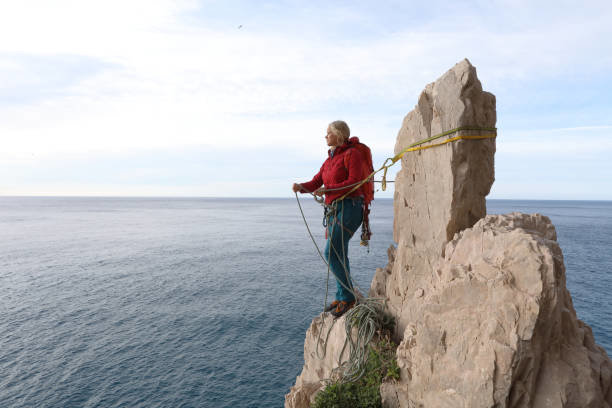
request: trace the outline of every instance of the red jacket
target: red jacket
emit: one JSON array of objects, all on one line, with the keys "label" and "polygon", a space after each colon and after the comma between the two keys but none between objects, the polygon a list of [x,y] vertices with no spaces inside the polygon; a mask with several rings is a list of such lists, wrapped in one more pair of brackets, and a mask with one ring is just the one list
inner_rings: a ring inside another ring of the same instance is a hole
[{"label": "red jacket", "polygon": [[[326,189],[334,189],[341,188],[340,190],[336,190],[325,193],[325,203],[330,204],[336,199],[344,195],[354,187],[353,184],[357,183],[367,176],[363,174],[364,162],[363,154],[356,148],[351,147],[352,143],[359,143],[358,137],[351,137],[348,142],[335,148],[332,157],[331,148],[328,152],[328,157],[322,165],[320,170],[311,181],[305,183],[301,183],[303,190],[300,192],[313,192],[324,184]],[[348,196],[350,197],[363,196],[362,186]],[[342,188],[346,186],[352,186],[350,187]]]}]

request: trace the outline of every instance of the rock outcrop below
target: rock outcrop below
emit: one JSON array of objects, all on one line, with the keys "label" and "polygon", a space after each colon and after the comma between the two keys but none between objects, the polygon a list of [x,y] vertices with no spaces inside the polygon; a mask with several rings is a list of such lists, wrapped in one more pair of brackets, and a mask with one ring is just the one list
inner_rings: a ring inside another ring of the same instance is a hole
[{"label": "rock outcrop below", "polygon": [[429,279],[421,282],[422,289],[413,294],[409,292],[403,306],[411,308],[418,318],[406,325],[397,353],[398,363],[401,369],[401,382],[393,384],[386,384],[381,388],[386,407],[600,407],[609,407],[612,402],[612,365],[604,350],[595,344],[591,329],[577,318],[570,295],[566,288],[563,256],[557,241],[554,227],[546,216],[513,213],[506,215],[488,215],[473,226],[458,233],[445,245],[443,257],[435,264]]},{"label": "rock outcrop below", "polygon": [[[389,249],[387,266],[376,270],[369,296],[386,298],[389,310],[396,318],[397,359],[402,379],[381,386],[382,406],[407,408],[470,407],[523,407],[612,408],[612,363],[604,350],[596,345],[590,327],[577,319],[566,283],[562,252],[557,242],[555,229],[547,217],[536,214],[486,215],[486,198],[494,179],[495,139],[460,140],[437,147],[407,154],[402,159],[402,168],[396,177],[394,203],[394,236],[397,246]],[[483,91],[474,67],[464,59],[423,91],[415,108],[405,118],[397,140],[396,153],[415,141],[459,127],[489,128],[496,125],[495,96]],[[316,355],[317,333],[329,317],[320,316],[314,319],[305,339],[305,367],[286,399],[285,407],[307,407],[335,367],[346,336],[341,318],[329,335],[326,358],[320,360]],[[447,136],[487,134],[486,130],[469,130]]]},{"label": "rock outcrop below", "polygon": [[331,378],[333,369],[348,359],[348,352],[341,353],[346,339],[345,322],[345,316],[335,320],[330,313],[324,313],[314,318],[306,334],[304,345],[304,365],[301,373],[297,378],[295,384],[285,398],[285,407],[300,408],[308,408],[313,401],[315,394],[325,386],[323,380]]}]

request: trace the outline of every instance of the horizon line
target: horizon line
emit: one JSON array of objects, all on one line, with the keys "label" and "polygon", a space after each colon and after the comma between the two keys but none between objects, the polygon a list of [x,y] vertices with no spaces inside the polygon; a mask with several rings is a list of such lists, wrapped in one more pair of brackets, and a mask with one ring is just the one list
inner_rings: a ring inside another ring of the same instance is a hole
[{"label": "horizon line", "polygon": [[[89,198],[93,199],[98,198],[127,199],[293,199],[293,196],[210,196],[171,196],[125,195],[4,195],[0,194],[0,199],[5,198]],[[503,198],[485,197],[486,200],[511,201],[582,201],[605,202],[612,202],[612,199],[561,199],[539,198]],[[394,197],[381,197],[374,200],[394,200]]]}]

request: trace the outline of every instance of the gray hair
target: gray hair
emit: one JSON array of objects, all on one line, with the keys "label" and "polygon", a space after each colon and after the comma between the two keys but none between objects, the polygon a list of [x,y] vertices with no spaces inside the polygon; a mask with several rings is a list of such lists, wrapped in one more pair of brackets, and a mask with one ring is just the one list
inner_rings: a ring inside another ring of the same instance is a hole
[{"label": "gray hair", "polygon": [[350,135],[350,131],[349,127],[346,122],[339,120],[338,120],[331,122],[329,125],[330,130],[334,135],[338,136],[345,142],[349,139]]}]

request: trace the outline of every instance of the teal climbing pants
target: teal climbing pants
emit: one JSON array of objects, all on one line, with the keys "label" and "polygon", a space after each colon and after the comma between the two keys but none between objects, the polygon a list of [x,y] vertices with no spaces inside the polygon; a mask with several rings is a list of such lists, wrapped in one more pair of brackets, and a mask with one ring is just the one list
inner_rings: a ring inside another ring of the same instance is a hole
[{"label": "teal climbing pants", "polygon": [[348,257],[349,241],[362,222],[363,216],[363,198],[347,198],[336,203],[336,211],[327,216],[327,241],[325,249],[325,256],[330,266],[330,269],[336,278],[337,284],[336,300],[349,302],[355,300],[350,275],[350,266]]}]

